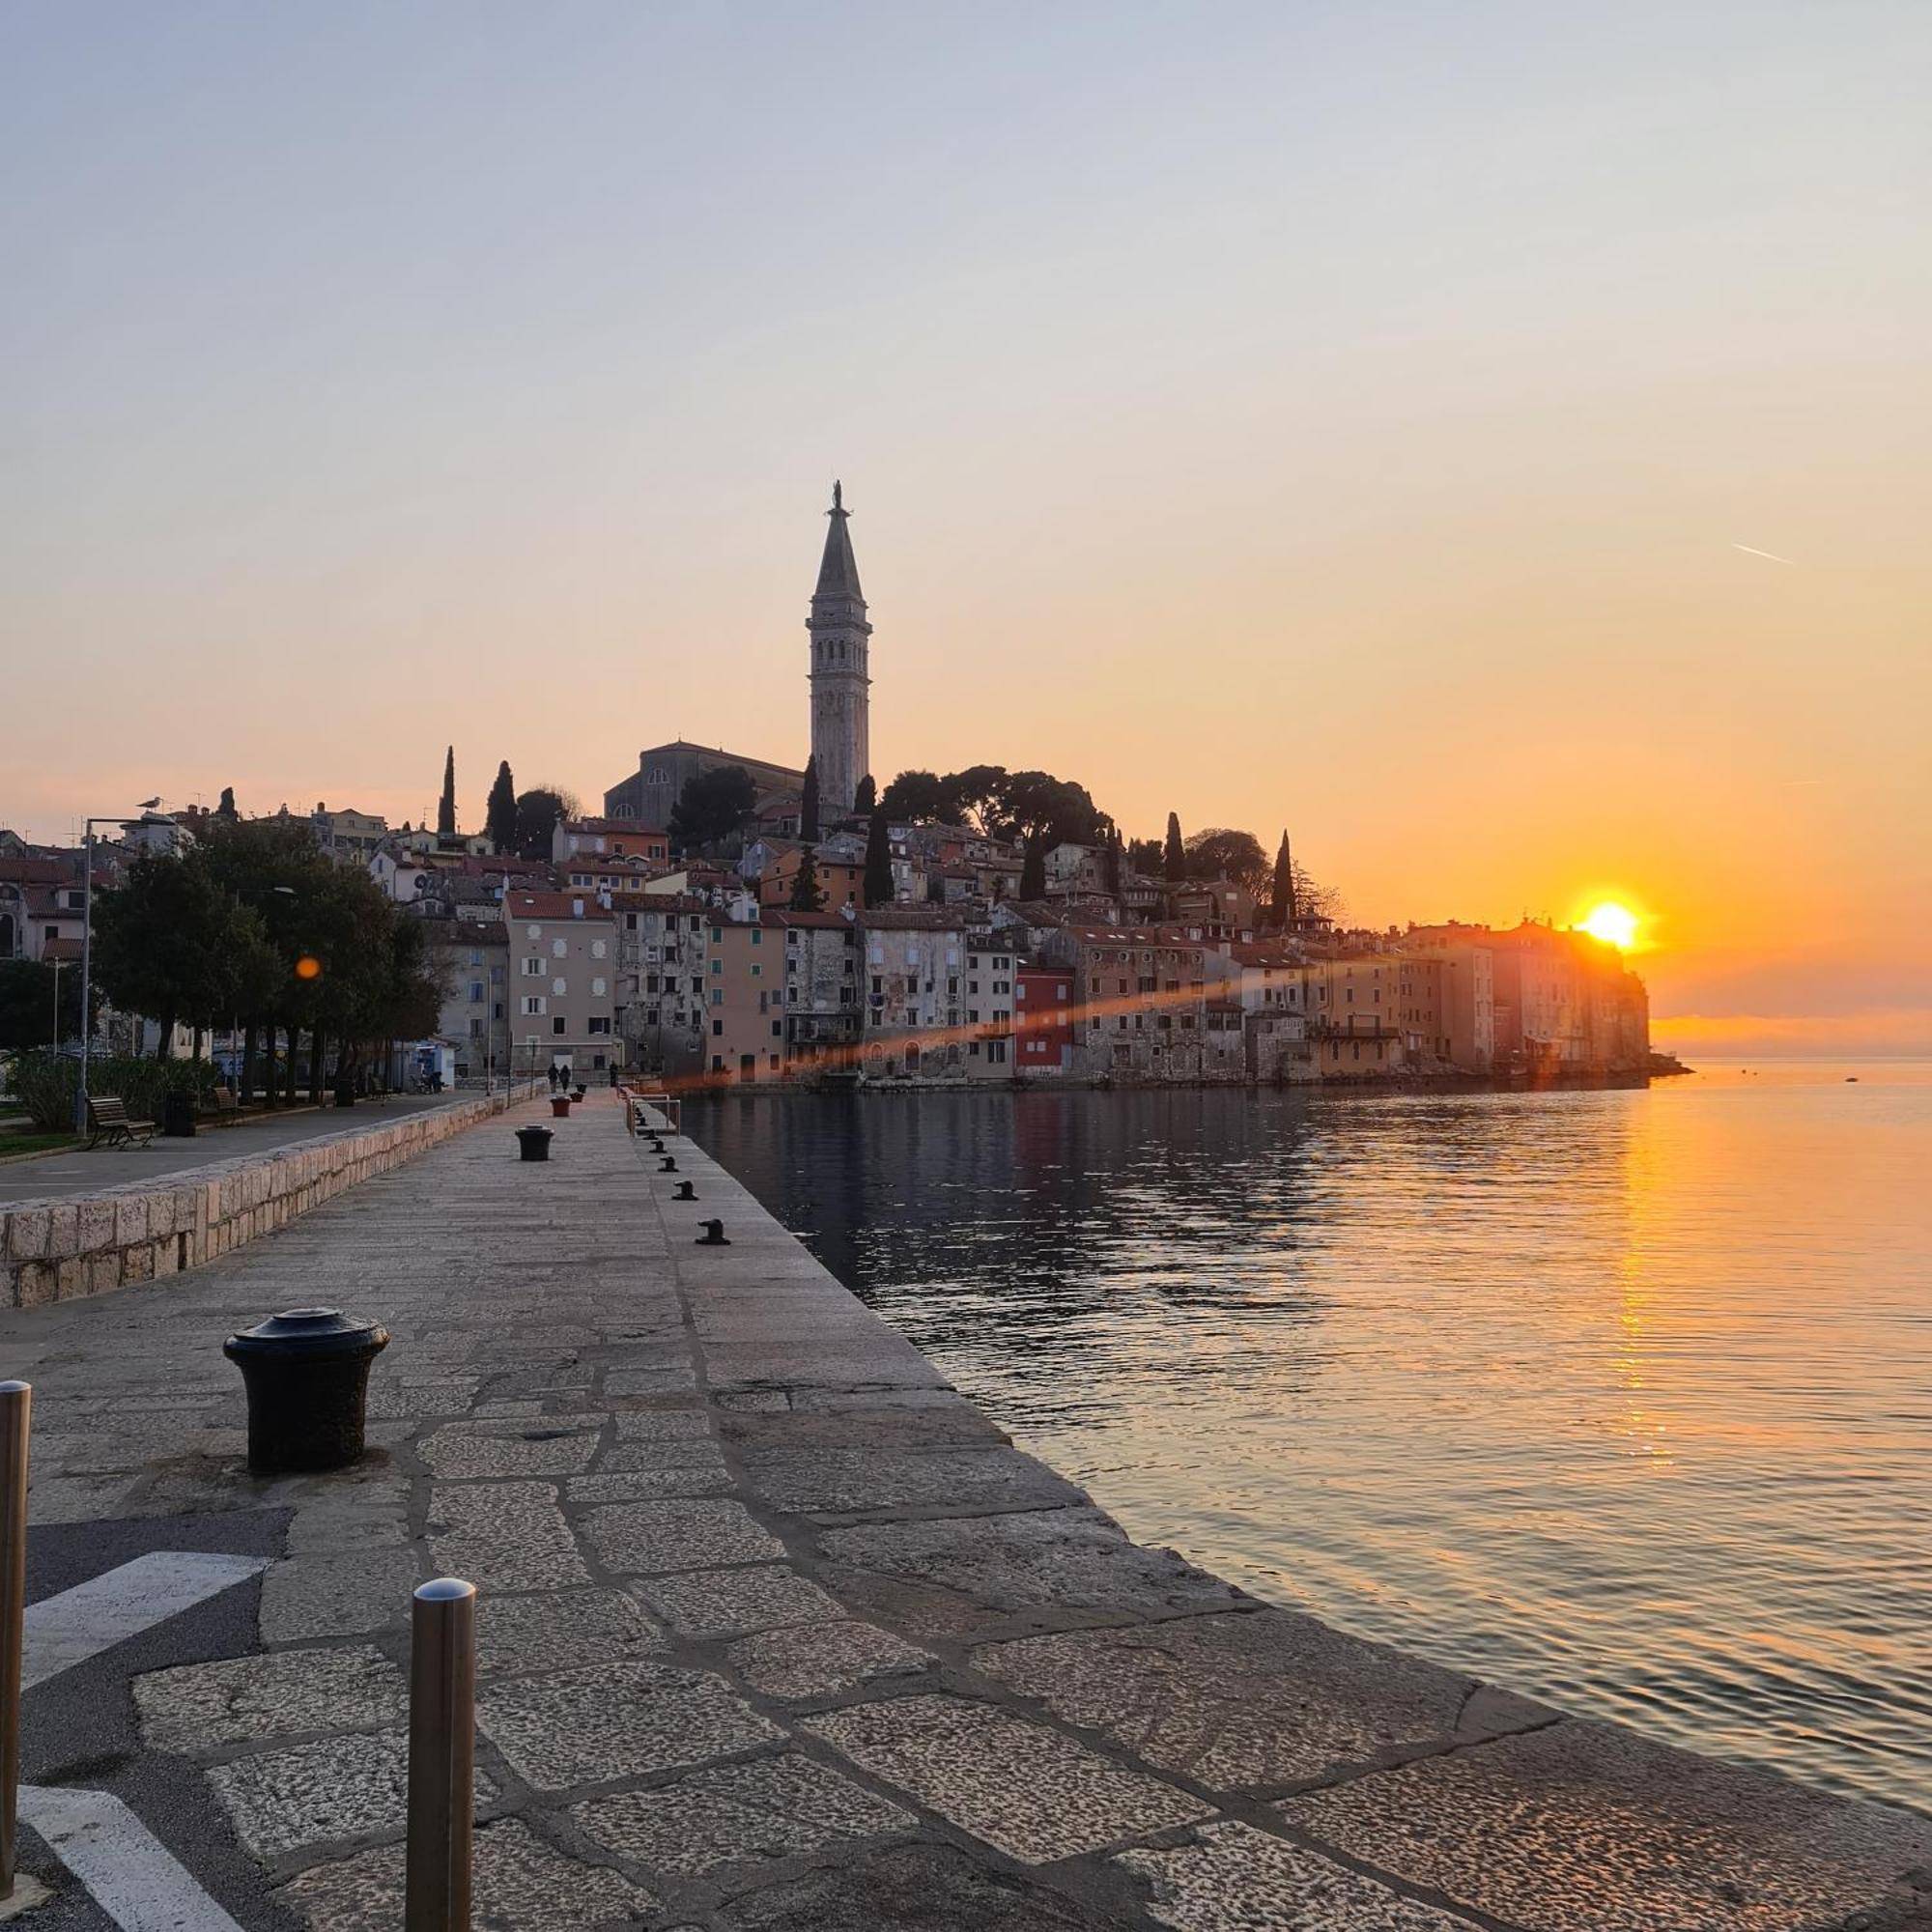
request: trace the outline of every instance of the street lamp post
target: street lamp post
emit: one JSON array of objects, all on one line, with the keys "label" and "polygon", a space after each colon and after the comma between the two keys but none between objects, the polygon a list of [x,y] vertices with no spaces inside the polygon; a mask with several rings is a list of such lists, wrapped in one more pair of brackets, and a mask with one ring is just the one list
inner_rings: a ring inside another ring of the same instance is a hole
[{"label": "street lamp post", "polygon": [[[93,867],[94,827],[99,823],[128,824],[125,814],[88,816],[84,822],[83,858],[84,867],[83,895],[82,975],[80,1037],[81,1042],[75,1114],[75,1133],[84,1133],[87,1129],[89,1062],[91,1041],[91,913]],[[153,810],[160,803],[158,797],[142,803],[141,810]]]},{"label": "street lamp post", "polygon": [[60,995],[60,974],[64,962],[57,957],[51,961],[53,972],[53,1019],[51,1040],[52,1050],[57,1056],[61,1042]]}]

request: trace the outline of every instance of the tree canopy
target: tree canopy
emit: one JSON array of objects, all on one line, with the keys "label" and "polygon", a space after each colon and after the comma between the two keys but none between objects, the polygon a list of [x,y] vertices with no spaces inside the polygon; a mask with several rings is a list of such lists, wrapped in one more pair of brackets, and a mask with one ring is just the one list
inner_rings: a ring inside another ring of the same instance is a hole
[{"label": "tree canopy", "polygon": [[575,796],[561,787],[539,785],[518,795],[516,801],[516,849],[518,856],[548,862],[552,855],[554,834],[557,825],[581,810]]},{"label": "tree canopy", "polygon": [[800,867],[794,877],[788,903],[792,911],[816,911],[821,909],[826,895],[819,886],[812,850],[809,844],[802,852]]},{"label": "tree canopy", "polygon": [[1006,841],[1044,839],[1045,848],[1061,842],[1099,843],[1112,824],[1083,785],[1037,770],[1011,772],[1001,766],[978,765],[943,777],[923,769],[901,772],[887,788],[881,801],[894,818],[962,824],[984,837]]},{"label": "tree canopy", "polygon": [[668,831],[671,841],[684,850],[713,845],[736,834],[756,805],[756,785],[743,766],[728,764],[695,774],[686,780],[672,810]]},{"label": "tree canopy", "polygon": [[1185,842],[1186,877],[1197,880],[1231,879],[1258,896],[1265,889],[1269,878],[1269,863],[1261,842],[1249,832],[1229,828],[1210,828],[1198,833]]},{"label": "tree canopy", "polygon": [[[21,958],[0,961],[0,1051],[17,1052],[51,1046],[59,1041],[78,1037],[80,1031],[81,976],[77,964],[67,964],[59,973],[51,963]],[[98,1011],[101,994],[97,986],[92,1003]],[[56,1018],[55,998],[58,983],[59,1012]]]},{"label": "tree canopy", "polygon": [[162,1052],[173,1021],[213,1028],[229,1022],[320,1029],[354,1046],[355,1040],[417,1037],[435,1030],[441,995],[425,923],[393,904],[363,870],[328,860],[302,825],[217,820],[199,842],[169,854],[142,854],[120,885],[99,895],[94,951],[96,977],[113,1004],[163,1022]]},{"label": "tree canopy", "polygon": [[518,800],[509,761],[502,760],[487,800],[485,830],[495,853],[501,854],[514,850],[517,835]]},{"label": "tree canopy", "polygon": [[1182,840],[1180,826],[1178,813],[1170,811],[1168,817],[1163,853],[1163,873],[1168,882],[1179,883],[1187,877],[1186,850]]}]

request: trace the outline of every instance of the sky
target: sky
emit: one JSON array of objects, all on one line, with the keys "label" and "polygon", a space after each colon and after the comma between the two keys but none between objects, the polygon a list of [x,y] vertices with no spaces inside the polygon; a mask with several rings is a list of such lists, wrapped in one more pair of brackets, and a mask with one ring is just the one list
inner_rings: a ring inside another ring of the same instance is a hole
[{"label": "sky", "polygon": [[1079,779],[1129,832],[1229,825],[1280,835],[1362,923],[1577,916],[1611,894],[1641,910],[1659,1039],[1742,1051],[1932,1051],[1932,490],[1931,8],[1893,4],[1271,5],[106,5],[46,1],[0,10],[0,823],[47,838],[143,797],[424,813],[454,742],[463,820],[477,824],[497,760],[592,801],[671,736],[802,763],[807,743],[805,618],[832,478],[842,477],[871,620],[876,770],[995,762]]}]

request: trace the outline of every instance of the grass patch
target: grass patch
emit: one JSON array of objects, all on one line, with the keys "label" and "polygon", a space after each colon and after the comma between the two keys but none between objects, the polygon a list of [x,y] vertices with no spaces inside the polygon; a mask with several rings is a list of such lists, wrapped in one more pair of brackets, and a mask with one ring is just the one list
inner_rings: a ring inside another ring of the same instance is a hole
[{"label": "grass patch", "polygon": [[12,1156],[21,1156],[66,1150],[82,1144],[71,1132],[0,1131],[0,1161]]}]

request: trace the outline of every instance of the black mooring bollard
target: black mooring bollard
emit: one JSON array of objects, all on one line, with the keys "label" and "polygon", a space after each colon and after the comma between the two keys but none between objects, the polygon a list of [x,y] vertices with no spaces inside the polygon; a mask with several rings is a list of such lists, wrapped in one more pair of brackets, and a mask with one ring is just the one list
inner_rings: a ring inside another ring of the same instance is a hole
[{"label": "black mooring bollard", "polygon": [[724,1234],[724,1224],[722,1219],[713,1218],[704,1221],[699,1224],[706,1231],[695,1244],[712,1246],[731,1244]]},{"label": "black mooring bollard", "polygon": [[681,1202],[691,1202],[698,1199],[696,1193],[694,1183],[688,1179],[683,1179],[678,1182],[672,1199]]},{"label": "black mooring bollard", "polygon": [[248,1409],[248,1467],[256,1474],[313,1472],[347,1466],[363,1455],[366,1385],[371,1363],[391,1338],[384,1327],[326,1308],[286,1311],[228,1339],[222,1350],[243,1375]]},{"label": "black mooring bollard", "polygon": [[666,1155],[661,1160],[660,1173],[674,1173],[678,1167],[674,1156]]},{"label": "black mooring bollard", "polygon": [[520,1158],[524,1161],[548,1161],[551,1141],[554,1137],[553,1129],[532,1125],[515,1130],[520,1149]]}]

